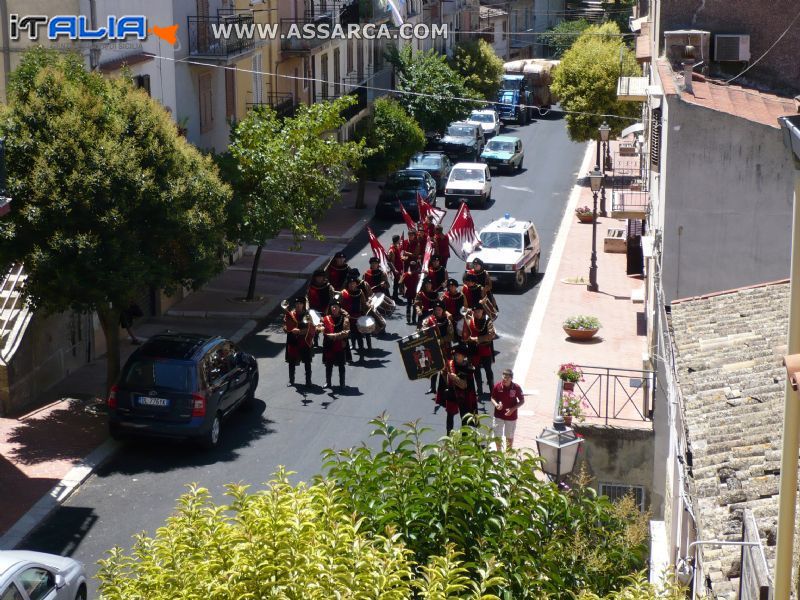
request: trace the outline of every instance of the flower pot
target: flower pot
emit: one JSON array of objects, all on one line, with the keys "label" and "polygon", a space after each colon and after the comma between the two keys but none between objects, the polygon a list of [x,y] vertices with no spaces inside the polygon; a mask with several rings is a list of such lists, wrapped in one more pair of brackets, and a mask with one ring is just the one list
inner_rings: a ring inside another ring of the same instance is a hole
[{"label": "flower pot", "polygon": [[583,213],[577,215],[578,219],[581,223],[592,223],[594,219],[594,217],[592,213]]},{"label": "flower pot", "polygon": [[573,415],[563,415],[564,424],[567,426],[572,426]]},{"label": "flower pot", "polygon": [[573,391],[574,389],[574,382],[564,381],[562,385],[562,390],[565,391]]},{"label": "flower pot", "polygon": [[564,326],[563,329],[568,336],[573,339],[580,340],[587,340],[593,338],[597,333],[599,329],[570,329]]}]

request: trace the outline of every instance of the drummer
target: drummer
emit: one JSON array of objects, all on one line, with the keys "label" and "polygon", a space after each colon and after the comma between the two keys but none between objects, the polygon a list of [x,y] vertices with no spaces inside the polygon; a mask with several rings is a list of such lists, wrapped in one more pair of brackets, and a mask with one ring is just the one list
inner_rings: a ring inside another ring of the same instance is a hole
[{"label": "drummer", "polygon": [[432,281],[433,290],[440,293],[444,291],[448,273],[445,268],[440,265],[440,256],[437,254],[432,254],[430,258],[429,266],[427,275]]},{"label": "drummer", "polygon": [[422,287],[416,295],[414,299],[414,303],[416,310],[416,323],[418,328],[421,327],[423,319],[429,315],[433,308],[434,303],[439,300],[439,294],[433,288],[433,282],[427,275],[422,282]]},{"label": "drummer", "polygon": [[[433,305],[433,313],[423,321],[423,328],[432,328],[436,335],[445,361],[449,360],[451,345],[454,339],[454,325],[452,315],[446,311],[443,301],[436,301]],[[436,384],[438,373],[431,376],[429,393],[436,393],[437,389]]]},{"label": "drummer", "polygon": [[[364,341],[365,336],[368,349],[372,349],[371,334],[364,335],[358,330],[357,323],[359,318],[365,315],[367,308],[367,302],[363,292],[359,285],[359,280],[357,276],[352,275],[348,277],[347,287],[342,293],[340,302],[343,310],[348,314],[349,318],[350,334],[349,333],[350,348],[354,350],[357,345],[361,361],[363,361]],[[352,355],[348,352],[349,359],[352,363]]]},{"label": "drummer", "polygon": [[369,259],[370,268],[364,273],[364,280],[370,288],[372,293],[378,293],[389,294],[389,284],[387,275],[380,266],[380,259],[374,256]]},{"label": "drummer", "polygon": [[462,293],[464,297],[464,306],[467,308],[472,309],[479,305],[485,296],[483,288],[477,283],[477,279],[475,275],[469,272],[466,272],[463,277],[464,286],[462,288]]},{"label": "drummer", "polygon": [[350,268],[348,275],[348,282],[350,277],[355,277],[357,280],[359,289],[361,289],[364,295],[365,300],[369,301],[372,295],[372,290],[366,281],[362,278],[359,269],[355,268]]},{"label": "drummer", "polygon": [[349,266],[346,261],[346,255],[342,252],[336,252],[331,262],[327,268],[328,281],[335,291],[341,291],[345,288],[347,275],[349,270]]}]

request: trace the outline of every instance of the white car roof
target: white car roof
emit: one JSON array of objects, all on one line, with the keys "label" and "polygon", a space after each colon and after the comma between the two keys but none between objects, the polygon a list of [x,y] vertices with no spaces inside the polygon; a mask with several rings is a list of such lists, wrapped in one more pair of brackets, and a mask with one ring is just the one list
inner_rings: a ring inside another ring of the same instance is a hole
[{"label": "white car roof", "polygon": [[523,233],[529,229],[533,225],[532,221],[528,221],[518,220],[512,217],[509,219],[501,218],[494,221],[481,229],[480,233],[487,232],[500,232]]},{"label": "white car roof", "polygon": [[487,114],[496,115],[496,111],[492,109],[477,109],[479,110],[474,110],[470,113],[473,114]]},{"label": "white car roof", "polygon": [[461,168],[468,169],[479,169],[483,170],[488,166],[484,163],[468,163],[464,162],[462,163],[458,163],[452,166],[453,170]]}]

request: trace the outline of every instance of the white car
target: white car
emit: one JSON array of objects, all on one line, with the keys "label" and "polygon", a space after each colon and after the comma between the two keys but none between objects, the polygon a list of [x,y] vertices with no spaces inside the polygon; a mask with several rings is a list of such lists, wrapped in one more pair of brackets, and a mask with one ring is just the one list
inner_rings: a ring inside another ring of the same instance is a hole
[{"label": "white car", "polygon": [[86,600],[87,596],[86,574],[83,565],[73,559],[56,555],[37,552],[17,550],[0,551],[0,600]]},{"label": "white car", "polygon": [[486,109],[482,110],[473,110],[467,121],[468,123],[478,125],[480,126],[486,138],[496,135],[499,135],[502,124],[496,112],[491,109]]},{"label": "white car", "polygon": [[481,163],[458,163],[452,167],[445,189],[445,207],[452,207],[459,206],[461,202],[471,205],[477,204],[480,208],[485,208],[491,198],[492,190],[491,175],[488,165]]},{"label": "white car", "polygon": [[540,260],[540,239],[533,222],[516,220],[506,213],[504,217],[493,222],[482,229],[479,234],[480,246],[469,254],[467,262],[470,263],[478,257],[484,264],[484,268],[494,280],[512,282],[516,289],[523,289],[527,282],[528,273],[533,274],[538,273]]}]

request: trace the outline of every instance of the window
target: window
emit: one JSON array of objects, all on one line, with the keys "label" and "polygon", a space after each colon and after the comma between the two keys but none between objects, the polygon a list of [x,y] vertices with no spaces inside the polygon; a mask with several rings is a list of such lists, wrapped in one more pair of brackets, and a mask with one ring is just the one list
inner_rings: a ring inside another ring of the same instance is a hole
[{"label": "window", "polygon": [[24,600],[23,596],[15,584],[11,583],[2,593],[0,596],[0,600]]},{"label": "window", "polygon": [[640,511],[644,511],[645,507],[644,503],[645,493],[643,486],[633,486],[624,484],[606,483],[600,483],[599,489],[599,493],[606,496],[612,501],[617,501],[628,495],[633,495],[634,500]]},{"label": "window", "polygon": [[235,120],[236,112],[235,80],[235,67],[231,69],[225,69],[225,89],[226,111],[226,118],[229,120]]},{"label": "window", "polygon": [[347,49],[346,56],[346,74],[352,73],[354,69],[354,61],[353,54],[354,56],[355,39],[354,39],[347,42],[346,49]]},{"label": "window", "polygon": [[527,231],[524,235],[524,248],[527,248],[531,246],[531,241],[530,236],[528,232]]},{"label": "window", "polygon": [[340,70],[341,62],[341,53],[340,48],[335,48],[333,56],[333,70],[334,92],[334,96],[339,97],[341,94],[341,68]]},{"label": "window", "polygon": [[152,389],[157,388],[171,391],[184,392],[189,392],[193,390],[193,378],[194,368],[191,363],[180,361],[149,358],[144,358],[132,363],[124,375],[122,381],[126,387],[141,389]]},{"label": "window", "polygon": [[261,104],[263,101],[263,83],[262,62],[263,58],[262,54],[258,53],[252,57],[252,82],[253,90],[252,101],[256,104]]},{"label": "window", "polygon": [[212,85],[213,81],[211,73],[201,73],[198,79],[199,90],[200,128],[200,133],[206,133],[213,128],[213,100]]},{"label": "window", "polygon": [[493,232],[483,232],[480,236],[480,240],[483,248],[496,249],[504,249],[521,250],[522,236],[517,233]]},{"label": "window", "polygon": [[221,379],[231,371],[234,366],[233,362],[235,349],[230,342],[225,342],[212,351],[210,359],[210,378],[212,382]]},{"label": "window", "polygon": [[30,600],[41,600],[46,597],[55,586],[55,576],[48,571],[42,568],[28,568],[19,575],[18,579],[23,589],[27,594]]},{"label": "window", "polygon": [[150,75],[146,74],[138,75],[133,78],[133,82],[136,88],[145,90],[148,95],[151,95],[150,80]]},{"label": "window", "polygon": [[327,100],[329,95],[329,63],[328,54],[323,54],[320,59],[321,65],[321,80],[320,84],[321,90],[321,97],[323,100]]}]

